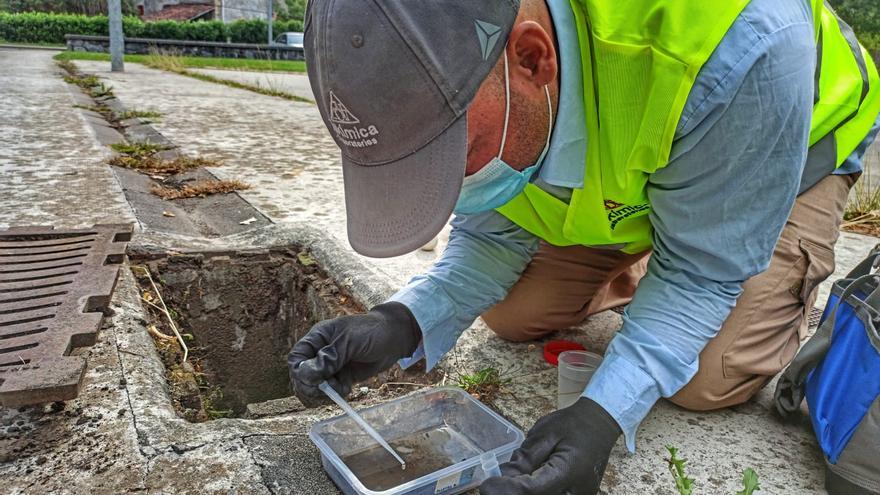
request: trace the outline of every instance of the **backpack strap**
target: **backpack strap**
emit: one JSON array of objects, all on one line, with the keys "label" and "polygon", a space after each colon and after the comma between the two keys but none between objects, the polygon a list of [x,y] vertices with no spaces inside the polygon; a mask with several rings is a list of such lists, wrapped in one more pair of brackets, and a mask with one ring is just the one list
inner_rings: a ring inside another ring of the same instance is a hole
[{"label": "backpack strap", "polygon": [[880,244],[877,243],[866,258],[853,268],[845,278],[848,279],[855,279],[871,273],[879,267],[880,267]]}]

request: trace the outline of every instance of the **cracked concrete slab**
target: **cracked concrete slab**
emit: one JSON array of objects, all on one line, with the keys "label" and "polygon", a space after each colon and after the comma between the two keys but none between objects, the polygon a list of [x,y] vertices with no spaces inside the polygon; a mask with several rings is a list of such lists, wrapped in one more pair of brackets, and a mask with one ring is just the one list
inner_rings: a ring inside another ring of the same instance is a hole
[{"label": "cracked concrete slab", "polygon": [[247,438],[243,441],[249,447],[255,461],[262,471],[262,481],[272,494],[296,493],[320,495],[330,495],[338,493],[329,478],[324,473],[320,459],[320,453],[305,434],[293,434],[271,436],[257,435]]},{"label": "cracked concrete slab", "polygon": [[256,495],[271,494],[270,490],[263,486],[260,468],[255,463],[249,450],[240,438],[213,443],[209,443],[190,449],[172,449],[151,459],[149,465],[149,472],[144,479],[145,491],[152,493],[207,494],[252,494]]}]

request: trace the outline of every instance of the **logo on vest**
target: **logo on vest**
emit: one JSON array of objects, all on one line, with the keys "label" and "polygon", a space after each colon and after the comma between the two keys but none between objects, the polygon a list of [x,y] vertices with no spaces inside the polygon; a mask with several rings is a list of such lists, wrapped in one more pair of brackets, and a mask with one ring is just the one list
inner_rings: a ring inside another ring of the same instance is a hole
[{"label": "logo on vest", "polygon": [[379,144],[376,136],[380,135],[378,129],[372,125],[367,126],[359,125],[361,122],[341,101],[331,90],[329,93],[329,119],[333,130],[340,142],[348,147],[363,148]]},{"label": "logo on vest", "polygon": [[620,222],[628,218],[650,210],[650,204],[627,205],[611,200],[606,199],[604,202],[605,209],[608,211],[607,215],[611,230],[614,230]]},{"label": "logo on vest", "polygon": [[615,202],[616,201],[606,199],[605,201],[604,199],[604,205],[606,210],[613,210],[622,206],[624,206],[623,204]]}]

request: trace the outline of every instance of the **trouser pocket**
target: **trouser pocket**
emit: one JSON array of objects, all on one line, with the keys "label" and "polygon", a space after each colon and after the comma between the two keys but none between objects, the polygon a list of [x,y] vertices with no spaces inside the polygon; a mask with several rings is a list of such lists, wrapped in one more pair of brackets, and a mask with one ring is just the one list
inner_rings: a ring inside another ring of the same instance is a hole
[{"label": "trouser pocket", "polygon": [[832,249],[805,239],[793,239],[782,237],[778,243],[768,270],[746,282],[743,292],[730,316],[722,328],[722,332],[732,332],[736,335],[729,340],[722,354],[724,376],[728,378],[743,377],[758,375],[769,376],[775,375],[792,360],[807,332],[807,315],[815,300],[817,286],[834,271],[834,258]]},{"label": "trouser pocket", "polygon": [[[804,317],[798,329],[799,340],[806,338],[808,330],[808,315],[815,304],[819,285],[827,279],[835,271],[835,262],[833,249],[802,238],[799,242],[799,246],[807,262],[807,268],[801,283],[792,288],[792,292],[802,303],[804,307]],[[785,362],[783,366],[789,363]]]}]

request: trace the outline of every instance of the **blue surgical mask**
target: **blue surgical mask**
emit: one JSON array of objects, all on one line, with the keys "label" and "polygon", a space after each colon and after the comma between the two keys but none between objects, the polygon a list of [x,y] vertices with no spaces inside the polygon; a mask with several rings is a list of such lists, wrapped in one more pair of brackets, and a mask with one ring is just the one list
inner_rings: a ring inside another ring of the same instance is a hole
[{"label": "blue surgical mask", "polygon": [[549,115],[548,135],[545,146],[536,163],[520,171],[513,168],[501,159],[507,135],[510,105],[510,95],[508,65],[506,50],[504,56],[506,105],[504,125],[499,154],[472,176],[465,176],[458,200],[454,209],[455,213],[462,214],[474,214],[492,210],[502,206],[522,192],[542,163],[548,151],[552,129],[552,106],[548,86],[544,87],[547,98]]}]

